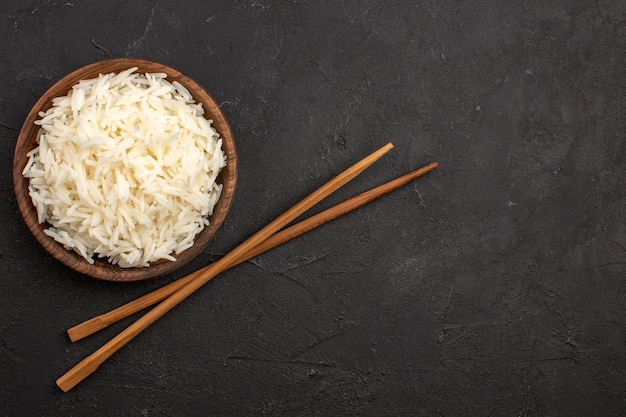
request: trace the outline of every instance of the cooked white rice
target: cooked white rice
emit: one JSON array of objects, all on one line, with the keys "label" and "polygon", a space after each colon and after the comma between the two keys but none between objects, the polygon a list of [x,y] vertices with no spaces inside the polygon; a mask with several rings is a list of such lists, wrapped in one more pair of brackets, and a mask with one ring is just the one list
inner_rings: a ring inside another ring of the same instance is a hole
[{"label": "cooked white rice", "polygon": [[38,214],[38,222],[51,224],[44,232],[67,248],[76,251],[92,264],[95,256],[107,258],[110,263],[125,267],[147,266],[160,259],[175,260],[174,256],[193,246],[195,236],[205,227],[221,192],[221,186],[214,181],[226,162],[220,137],[205,117],[201,103],[196,103],[188,91],[176,81],[170,83],[164,74],[140,74],[135,67],[117,74],[111,73],[77,83],[65,97],[56,97],[50,110],[40,113],[38,147],[31,151],[23,175],[29,179],[29,192]]}]

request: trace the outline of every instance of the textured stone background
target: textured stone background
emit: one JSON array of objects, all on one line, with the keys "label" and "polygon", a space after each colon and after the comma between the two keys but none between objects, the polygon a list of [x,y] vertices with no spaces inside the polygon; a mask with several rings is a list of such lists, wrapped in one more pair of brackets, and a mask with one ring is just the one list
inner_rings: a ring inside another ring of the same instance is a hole
[{"label": "textured stone background", "polygon": [[[624,142],[626,98],[626,2],[622,1],[227,1],[7,1],[0,3],[0,303],[0,415],[75,416],[123,415],[128,416],[626,416],[626,146]],[[23,226],[13,195],[11,175],[13,149],[22,121],[38,97],[58,78],[92,61],[121,56],[142,57],[166,63],[193,77],[217,99],[233,127],[240,159],[240,178],[234,207],[214,243],[183,271],[156,281],[126,285],[98,282],[68,270],[44,252]],[[135,339],[74,390],[64,395],[53,381],[131,321],[73,345],[63,332],[79,321],[108,310],[219,258],[262,226],[337,173],[390,140],[396,145],[391,153],[325,203],[324,207],[437,159],[439,170],[372,204],[225,273]]]}]

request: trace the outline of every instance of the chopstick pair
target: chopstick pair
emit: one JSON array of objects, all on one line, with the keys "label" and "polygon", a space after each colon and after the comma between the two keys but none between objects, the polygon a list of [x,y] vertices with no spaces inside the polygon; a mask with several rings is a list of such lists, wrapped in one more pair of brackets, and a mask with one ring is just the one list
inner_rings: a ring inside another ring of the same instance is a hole
[{"label": "chopstick pair", "polygon": [[390,150],[394,146],[389,143],[351,167],[324,185],[270,223],[216,262],[112,311],[89,320],[68,330],[71,341],[77,341],[158,302],[159,304],[91,355],[81,361],[56,381],[58,388],[67,392],[96,370],[102,363],[142,331],[218,274],[310,230],[378,198],[422,175],[436,168],[439,165],[435,162],[354,197],[281,231],[280,230],[306,211],[336,190],[354,178]]}]

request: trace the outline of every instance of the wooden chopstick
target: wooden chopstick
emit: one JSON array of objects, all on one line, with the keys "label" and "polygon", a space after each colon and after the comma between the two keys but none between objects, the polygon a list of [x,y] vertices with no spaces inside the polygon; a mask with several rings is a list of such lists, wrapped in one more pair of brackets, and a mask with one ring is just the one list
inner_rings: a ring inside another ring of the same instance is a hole
[{"label": "wooden chopstick", "polygon": [[[403,176],[360,194],[276,233],[247,252],[234,262],[231,267],[238,265],[275,247],[368,203],[437,168],[439,163],[435,162],[403,175]],[[104,314],[94,317],[67,330],[70,340],[74,342],[93,334],[164,299],[186,285],[200,275],[206,272],[209,266],[199,270]],[[217,274],[224,272],[227,268],[217,271]]]},{"label": "wooden chopstick", "polygon": [[275,233],[333,192],[354,178],[394,147],[389,143],[355,164],[318,189],[274,220],[223,257],[211,265],[202,273],[171,295],[92,354],[84,359],[55,381],[57,386],[66,393],[92,373],[105,361],[140,333],[210,280],[221,270],[231,267],[244,254]]}]

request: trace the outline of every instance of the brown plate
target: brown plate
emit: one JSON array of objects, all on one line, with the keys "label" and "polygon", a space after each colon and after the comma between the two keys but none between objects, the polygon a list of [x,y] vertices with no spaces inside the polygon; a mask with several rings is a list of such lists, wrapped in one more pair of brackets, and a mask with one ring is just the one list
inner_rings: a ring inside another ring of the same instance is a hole
[{"label": "brown plate", "polygon": [[[98,279],[112,281],[138,281],[165,275],[185,265],[200,253],[212,239],[222,224],[232,204],[237,178],[237,156],[231,129],[225,117],[212,97],[197,83],[177,70],[162,64],[145,60],[129,58],[118,58],[97,62],[78,69],[59,80],[39,99],[28,114],[19,134],[14,152],[13,171],[14,187],[18,205],[27,226],[38,241],[51,255],[76,271]],[[28,160],[26,154],[37,146],[36,138],[39,128],[34,122],[39,118],[38,113],[51,108],[53,98],[66,95],[76,83],[83,79],[95,78],[102,74],[122,72],[121,71],[137,66],[140,73],[166,73],[170,82],[177,81],[187,88],[197,102],[202,103],[205,110],[205,118],[213,120],[213,125],[222,139],[222,148],[227,156],[227,163],[218,177],[218,182],[223,185],[222,193],[210,219],[210,225],[197,235],[193,246],[179,255],[173,255],[178,259],[174,262],[165,260],[153,263],[150,267],[122,268],[110,264],[104,259],[95,259],[95,263],[91,264],[75,252],[66,249],[43,231],[50,225],[38,223],[37,213],[29,194],[27,179],[23,177],[22,172]]]}]

